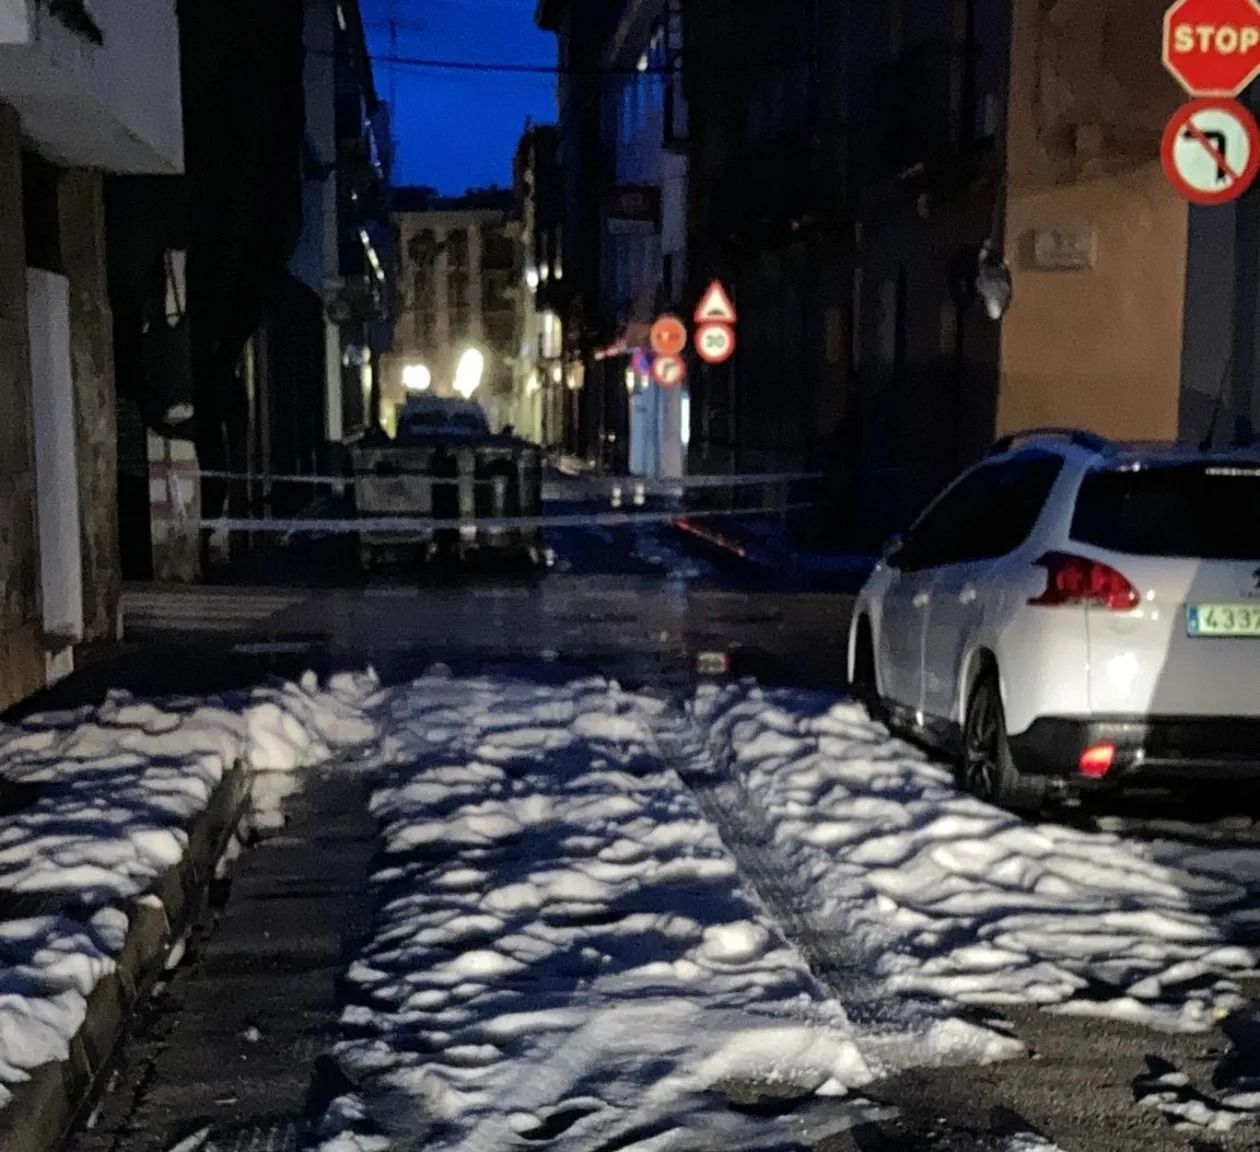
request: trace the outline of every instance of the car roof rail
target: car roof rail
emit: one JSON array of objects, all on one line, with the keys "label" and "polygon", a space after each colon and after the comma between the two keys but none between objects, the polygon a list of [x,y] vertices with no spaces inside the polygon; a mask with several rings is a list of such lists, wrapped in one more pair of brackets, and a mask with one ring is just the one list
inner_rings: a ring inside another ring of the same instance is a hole
[{"label": "car roof rail", "polygon": [[1044,439],[1064,439],[1085,450],[1100,453],[1109,451],[1113,446],[1111,441],[1101,435],[1080,429],[1053,427],[1043,427],[1030,429],[1010,434],[999,439],[989,451],[988,456],[997,456],[1007,454],[1019,443]]}]

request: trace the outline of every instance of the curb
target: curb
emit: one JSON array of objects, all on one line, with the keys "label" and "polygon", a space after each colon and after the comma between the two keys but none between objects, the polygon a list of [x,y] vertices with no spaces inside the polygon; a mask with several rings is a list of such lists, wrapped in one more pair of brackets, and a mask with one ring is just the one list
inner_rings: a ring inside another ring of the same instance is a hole
[{"label": "curb", "polygon": [[[248,771],[239,763],[226,773],[205,809],[187,825],[188,845],[182,860],[157,879],[145,894],[125,903],[130,926],[114,972],[100,981],[89,997],[85,1019],[77,1035],[71,1040],[68,1059],[32,1070],[30,1081],[12,1087],[13,1099],[0,1113],[0,1152],[56,1152],[95,1091],[127,1029],[132,1014],[162,976],[169,949],[203,914],[215,868],[244,814],[250,787]],[[144,898],[156,895],[161,906]]]}]

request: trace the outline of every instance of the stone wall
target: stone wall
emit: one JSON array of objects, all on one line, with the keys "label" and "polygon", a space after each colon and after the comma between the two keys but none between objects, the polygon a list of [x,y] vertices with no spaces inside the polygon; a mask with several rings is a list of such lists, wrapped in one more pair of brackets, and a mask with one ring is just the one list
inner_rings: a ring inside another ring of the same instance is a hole
[{"label": "stone wall", "polygon": [[27,320],[26,256],[23,221],[20,125],[15,110],[0,103],[0,709],[42,688],[45,677],[45,660],[41,636],[29,352]]},{"label": "stone wall", "polygon": [[102,176],[94,172],[74,169],[61,179],[58,204],[63,266],[70,283],[71,352],[76,402],[76,433],[78,448],[84,600],[85,642],[117,639],[121,578],[118,521],[116,405],[112,324],[106,279],[105,220]]}]

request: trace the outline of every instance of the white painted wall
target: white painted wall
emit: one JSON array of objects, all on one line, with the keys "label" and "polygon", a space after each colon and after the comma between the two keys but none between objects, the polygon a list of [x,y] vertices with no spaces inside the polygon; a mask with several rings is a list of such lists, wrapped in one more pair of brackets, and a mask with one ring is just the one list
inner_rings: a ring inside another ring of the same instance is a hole
[{"label": "white painted wall", "polygon": [[84,632],[83,586],[75,409],[70,347],[69,283],[65,277],[38,270],[26,270],[36,473],[36,494],[44,631],[78,640]]},{"label": "white painted wall", "polygon": [[[69,30],[40,6],[27,9],[35,15],[32,27],[20,41],[8,41],[0,34],[0,99],[19,110],[24,134],[50,158],[64,164],[124,173],[177,174],[183,172],[183,127],[179,36],[175,0],[92,0],[91,11],[105,39],[98,47]],[[0,0],[0,12],[13,16],[14,0]]]},{"label": "white painted wall", "polygon": [[325,320],[326,436],[331,443],[340,443],[344,434],[343,409],[344,405],[343,390],[342,347],[340,329],[330,321]]},{"label": "white painted wall", "polygon": [[24,43],[32,37],[32,12],[33,0],[0,0],[0,44]]}]

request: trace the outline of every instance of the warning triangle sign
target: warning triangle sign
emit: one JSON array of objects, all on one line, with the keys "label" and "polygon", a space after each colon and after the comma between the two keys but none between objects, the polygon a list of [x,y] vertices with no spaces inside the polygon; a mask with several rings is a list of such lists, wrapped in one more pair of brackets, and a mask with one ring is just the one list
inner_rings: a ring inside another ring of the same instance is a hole
[{"label": "warning triangle sign", "polygon": [[706,291],[695,314],[696,324],[717,323],[732,325],[737,324],[737,316],[734,306],[720,281],[714,281]]}]

